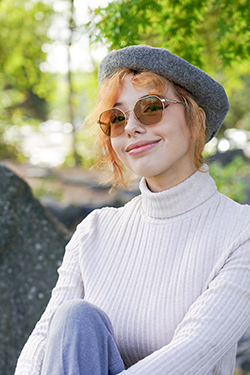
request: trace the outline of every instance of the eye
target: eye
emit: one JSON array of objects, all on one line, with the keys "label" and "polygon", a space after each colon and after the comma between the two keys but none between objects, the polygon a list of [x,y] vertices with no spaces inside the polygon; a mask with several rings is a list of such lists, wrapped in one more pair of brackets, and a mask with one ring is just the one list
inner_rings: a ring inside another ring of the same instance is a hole
[{"label": "eye", "polygon": [[125,117],[122,115],[115,115],[112,119],[111,117],[110,123],[111,121],[111,124],[119,123],[125,120]]},{"label": "eye", "polygon": [[144,113],[150,113],[155,112],[161,110],[162,110],[162,106],[161,106],[157,104],[151,104],[147,106],[144,109]]}]

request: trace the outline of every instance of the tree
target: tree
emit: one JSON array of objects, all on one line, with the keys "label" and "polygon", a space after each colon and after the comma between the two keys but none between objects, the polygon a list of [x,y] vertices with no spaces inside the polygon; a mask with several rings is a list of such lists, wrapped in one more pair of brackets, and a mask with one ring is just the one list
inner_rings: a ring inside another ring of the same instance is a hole
[{"label": "tree", "polygon": [[0,21],[1,25],[0,52],[0,63],[1,79],[4,83],[5,89],[13,88],[26,93],[28,101],[31,96],[47,100],[52,90],[51,74],[43,73],[40,68],[41,63],[46,60],[46,53],[42,51],[42,45],[50,39],[47,36],[47,31],[50,25],[50,17],[53,11],[50,6],[46,5],[41,1],[36,2],[19,0],[12,2],[5,0],[0,1]]},{"label": "tree", "polygon": [[67,42],[68,65],[67,82],[68,80],[68,98],[69,116],[69,120],[72,125],[72,144],[74,163],[76,166],[80,165],[80,156],[77,150],[76,127],[75,120],[75,116],[74,93],[74,87],[73,76],[71,70],[71,48],[74,42],[75,35],[75,31],[77,31],[77,28],[75,19],[75,15],[74,0],[69,0],[68,21],[68,26],[69,34]]},{"label": "tree", "polygon": [[[42,45],[50,39],[47,36],[47,31],[50,25],[50,17],[53,11],[50,6],[40,1],[35,2],[31,1],[16,0],[12,2],[5,0],[1,0],[0,5],[0,109],[0,157],[16,157],[18,142],[7,138],[5,133],[6,129],[14,125],[18,126],[25,123],[36,124],[34,118],[41,119],[45,119],[47,115],[47,102],[50,98],[54,89],[54,83],[51,74],[42,72],[40,68],[41,64],[46,60],[46,53],[42,51]],[[15,133],[15,126],[12,133]]]},{"label": "tree", "polygon": [[235,60],[239,61],[250,58],[250,8],[246,0],[119,0],[111,2],[104,8],[100,7],[91,12],[91,21],[86,25],[92,41],[102,41],[109,44],[110,49],[116,49],[135,44],[143,43],[167,48],[195,65],[213,69],[229,65]]},{"label": "tree", "polygon": [[[54,64],[50,65],[51,60],[51,55],[48,56],[48,62],[44,65],[44,69],[53,70],[57,81],[57,87],[62,86],[52,105],[55,109],[59,104],[59,112],[66,122],[70,123],[72,127],[71,136],[72,134],[72,140],[71,144],[72,152],[66,159],[70,164],[78,165],[85,162],[84,157],[79,149],[79,129],[86,113],[86,102],[90,96],[88,90],[82,90],[85,86],[84,82],[90,80],[84,76],[84,72],[79,67],[76,57],[72,59],[77,46],[79,52],[79,45],[82,44],[82,49],[86,48],[81,42],[84,37],[82,30],[82,25],[81,14],[79,15],[81,8],[80,4],[73,0],[53,1],[54,14],[52,18],[52,25],[49,31],[49,35],[51,39],[49,43],[46,43],[45,48],[49,53],[59,49],[61,53],[61,65],[59,61],[57,68]],[[88,64],[83,63],[83,67]],[[88,72],[88,77],[92,73]],[[82,105],[84,102],[84,108]]]}]

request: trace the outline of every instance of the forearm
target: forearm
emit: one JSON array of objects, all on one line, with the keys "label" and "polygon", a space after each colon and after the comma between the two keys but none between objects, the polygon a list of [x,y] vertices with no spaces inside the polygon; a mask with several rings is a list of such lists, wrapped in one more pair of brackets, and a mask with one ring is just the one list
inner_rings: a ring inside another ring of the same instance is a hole
[{"label": "forearm", "polygon": [[128,375],[147,375],[152,374],[157,375],[190,374],[201,375],[210,374],[215,367],[223,363],[224,368],[220,374],[229,374],[232,370],[236,345],[241,336],[250,324],[249,310],[250,308],[250,272],[249,268],[250,260],[249,241],[248,241],[231,254],[221,267],[217,274],[209,284],[204,292],[191,306],[182,321],[178,326],[175,331],[174,337],[170,343],[137,363],[121,374]]}]

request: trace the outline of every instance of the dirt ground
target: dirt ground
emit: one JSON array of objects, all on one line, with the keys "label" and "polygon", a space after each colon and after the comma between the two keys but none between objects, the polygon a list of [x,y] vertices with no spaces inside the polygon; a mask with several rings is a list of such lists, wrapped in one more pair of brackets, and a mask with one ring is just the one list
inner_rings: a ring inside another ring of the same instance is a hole
[{"label": "dirt ground", "polygon": [[[106,179],[105,175],[95,170],[85,170],[80,167],[64,167],[53,169],[38,167],[27,164],[19,164],[5,159],[2,163],[26,181],[31,188],[35,196],[43,203],[47,203],[51,201],[56,201],[60,206],[77,205],[84,205],[92,202],[96,206],[100,206],[104,204],[111,204],[114,200],[119,199],[123,201],[124,203],[130,199],[133,193],[124,190],[115,192],[110,192],[110,184],[104,183]],[[137,190],[138,183],[136,180],[132,187],[132,191]]]}]

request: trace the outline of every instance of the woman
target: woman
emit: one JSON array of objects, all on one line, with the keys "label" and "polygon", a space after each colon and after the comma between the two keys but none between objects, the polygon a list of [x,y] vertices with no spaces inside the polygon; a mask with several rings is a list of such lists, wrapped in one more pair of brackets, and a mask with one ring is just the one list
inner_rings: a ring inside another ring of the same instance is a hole
[{"label": "woman", "polygon": [[100,130],[99,143],[104,156],[103,162],[113,164],[115,185],[126,184],[125,167],[142,178],[140,184],[141,194],[123,207],[95,210],[80,224],[67,247],[58,281],[46,310],[24,348],[17,365],[16,375],[108,374],[165,375],[213,375],[228,375],[233,373],[237,342],[250,324],[250,210],[248,206],[242,206],[219,194],[206,166],[202,164],[201,152],[205,143],[215,135],[229,108],[227,97],[222,86],[200,70],[164,49],[145,46],[132,46],[111,53],[103,60],[99,68],[100,96],[98,109]]}]

